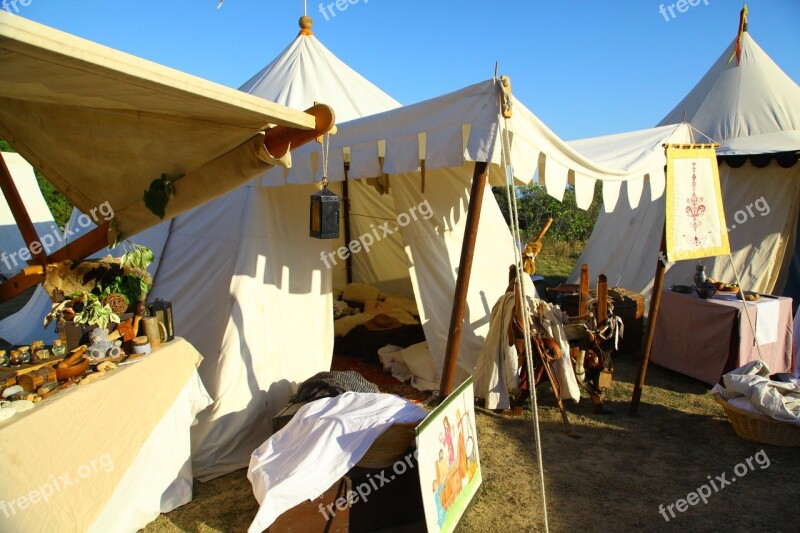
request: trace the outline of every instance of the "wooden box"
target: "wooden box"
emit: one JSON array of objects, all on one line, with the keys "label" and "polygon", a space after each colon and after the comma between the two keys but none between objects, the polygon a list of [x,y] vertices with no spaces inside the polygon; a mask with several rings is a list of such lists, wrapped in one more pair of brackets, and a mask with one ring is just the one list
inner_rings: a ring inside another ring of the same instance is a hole
[{"label": "wooden box", "polygon": [[17,378],[17,382],[26,392],[35,392],[42,384],[57,381],[56,372],[54,368],[46,366],[21,375]]},{"label": "wooden box", "polygon": [[347,496],[351,489],[349,478],[344,477],[335,483],[318,498],[306,501],[281,514],[266,531],[270,533],[349,533],[350,506],[347,500]]},{"label": "wooden box", "polygon": [[17,377],[15,373],[6,371],[0,370],[0,392],[6,388],[17,384]]}]

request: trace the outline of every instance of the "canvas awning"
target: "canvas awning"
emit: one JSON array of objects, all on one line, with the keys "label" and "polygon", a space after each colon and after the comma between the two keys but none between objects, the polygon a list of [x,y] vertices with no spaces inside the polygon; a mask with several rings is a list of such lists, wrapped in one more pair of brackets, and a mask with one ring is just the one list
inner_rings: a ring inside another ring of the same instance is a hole
[{"label": "canvas awning", "polygon": [[[430,100],[347,122],[330,142],[328,176],[331,181],[343,181],[345,176],[344,161],[349,162],[348,178],[353,179],[417,172],[423,160],[427,170],[459,167],[478,161],[490,163],[490,182],[495,186],[506,182],[501,146],[502,123],[498,109],[498,97],[502,90],[499,81],[488,80]],[[587,157],[561,139],[519,101],[511,97],[513,116],[508,121],[511,160],[516,182],[523,185],[531,183],[537,170],[549,194],[561,200],[568,183],[573,183],[581,206],[586,208],[591,201],[596,180],[603,180],[604,197],[617,199],[623,181],[641,183],[645,176],[660,175],[663,183],[664,154],[660,148],[654,156],[635,161],[611,161],[600,163]],[[262,177],[262,185],[281,185],[285,183],[309,183],[322,179],[318,147],[309,147],[296,151],[292,170],[273,169]]]},{"label": "canvas awning", "polygon": [[275,165],[290,166],[288,143],[294,148],[333,126],[332,111],[323,105],[316,117],[156,64],[0,11],[0,135],[51,181],[62,194],[85,213],[108,201],[116,213],[110,227],[124,235],[132,235],[161,222],[143,203],[143,193],[152,181],[164,175],[183,178],[175,184],[175,195],[167,205],[166,219],[228,192]]}]

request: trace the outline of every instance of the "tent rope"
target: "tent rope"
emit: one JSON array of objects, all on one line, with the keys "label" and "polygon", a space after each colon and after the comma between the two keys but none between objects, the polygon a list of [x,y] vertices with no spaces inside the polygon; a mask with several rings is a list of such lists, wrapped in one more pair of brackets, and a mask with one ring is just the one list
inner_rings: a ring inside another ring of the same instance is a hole
[{"label": "tent rope", "polygon": [[755,328],[747,307],[747,303],[739,275],[737,271],[731,254],[729,252],[728,256],[737,284],[739,287],[739,292],[742,299],[742,304],[744,312],[753,335],[754,341],[759,358],[763,360]]},{"label": "tent rope", "polygon": [[503,121],[503,127],[501,133],[501,152],[502,166],[506,172],[506,191],[510,212],[511,231],[515,238],[513,244],[516,269],[516,285],[520,300],[522,304],[524,325],[523,329],[526,355],[526,361],[529,377],[529,386],[531,401],[532,421],[533,425],[542,499],[545,532],[549,532],[549,527],[543,465],[541,440],[538,413],[538,404],[535,384],[533,378],[532,346],[530,333],[531,311],[527,303],[527,297],[523,280],[522,258],[520,250],[516,243],[516,237],[520,235],[519,226],[519,217],[514,186],[513,168],[511,163],[509,130],[506,117],[505,119],[500,111],[499,116]]}]

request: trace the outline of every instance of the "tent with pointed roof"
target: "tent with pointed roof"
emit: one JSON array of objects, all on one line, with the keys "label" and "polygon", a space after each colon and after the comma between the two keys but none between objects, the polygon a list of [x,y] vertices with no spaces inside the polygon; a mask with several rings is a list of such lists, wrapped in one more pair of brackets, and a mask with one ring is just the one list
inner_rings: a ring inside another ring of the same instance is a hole
[{"label": "tent with pointed roof", "polygon": [[[706,74],[680,103],[658,123],[660,127],[681,122],[684,112],[698,142],[709,142],[705,137],[722,145],[717,149],[723,198],[734,265],[745,289],[768,293],[785,293],[796,298],[800,297],[797,236],[800,205],[800,166],[797,161],[800,150],[800,88],[759,46],[745,29],[741,37],[740,59],[735,59],[736,40],[727,48]],[[588,264],[593,272],[604,272],[611,282],[650,295],[664,217],[664,201],[652,196],[652,201],[619,205],[612,211],[607,207],[599,216],[578,264]],[[703,259],[710,277],[729,282],[736,280],[728,257]],[[685,261],[668,266],[665,283],[681,284],[692,278],[695,265]],[[619,139],[602,137],[570,143],[580,152],[589,147],[614,147]],[[576,280],[580,273],[577,266],[569,280]]]},{"label": "tent with pointed roof", "polygon": [[[306,30],[282,55],[244,86],[273,98],[296,98],[296,106],[323,99],[336,110],[339,132],[331,138],[326,162],[318,146],[307,145],[293,152],[293,166],[289,172],[267,172],[258,180],[171,222],[152,294],[173,302],[176,332],[190,340],[206,358],[199,372],[215,404],[199,416],[199,423],[193,430],[193,460],[195,475],[204,480],[246,465],[250,454],[271,432],[271,416],[280,411],[299,382],[330,366],[333,345],[332,292],[342,282],[321,258],[347,243],[312,239],[308,235],[309,194],[317,190],[326,163],[332,189],[341,191],[347,184],[352,238],[375,234],[374,247],[353,255],[352,280],[376,285],[385,292],[408,296],[416,300],[425,335],[437,366],[443,365],[473,183],[478,162],[486,162],[491,183],[504,183],[499,101],[510,97],[498,80],[489,80],[425,102],[403,107],[362,78],[343,66]],[[508,123],[507,144],[519,183],[529,183],[540,164],[551,188],[563,187],[572,175],[580,189],[594,189],[594,180],[605,179],[613,191],[622,181],[660,173],[664,163],[658,156],[619,169],[596,164],[569,147],[516,100]],[[513,239],[490,190],[485,184],[468,291],[456,372],[459,379],[470,375],[488,329],[491,307],[506,290],[508,266],[513,263]],[[347,109],[371,115],[347,122]],[[411,215],[424,203],[430,210],[428,217],[419,208],[411,223]],[[388,222],[388,233],[377,230]]]},{"label": "tent with pointed roof", "polygon": [[[601,179],[609,195],[616,195],[625,180],[641,181],[646,175],[663,183],[663,153],[620,165],[598,164],[567,145],[510,94],[500,79],[493,79],[417,104],[399,108],[396,102],[335,59],[306,28],[273,63],[244,86],[260,95],[303,106],[320,99],[335,109],[340,132],[330,138],[328,157],[321,155],[319,146],[307,145],[293,151],[293,166],[289,172],[267,172],[251,183],[167,223],[151,296],[172,301],[176,334],[186,337],[206,359],[198,370],[215,404],[201,414],[193,432],[192,468],[199,479],[209,479],[247,465],[250,454],[271,432],[271,417],[283,407],[299,382],[330,366],[333,342],[332,293],[338,277],[322,259],[345,242],[313,240],[308,235],[309,194],[316,191],[326,165],[333,190],[349,190],[351,236],[375,235],[373,248],[353,254],[352,280],[376,285],[385,292],[414,297],[433,357],[441,369],[452,328],[449,322],[462,264],[469,206],[480,214],[462,323],[460,322],[457,380],[472,373],[488,327],[491,307],[506,290],[508,266],[514,262],[514,241],[487,184],[505,184],[504,162],[511,159],[516,183],[529,183],[537,170],[555,196],[572,180],[581,199]],[[513,116],[505,122],[500,113],[503,103],[513,103]],[[472,200],[472,191],[484,192],[480,206]],[[372,115],[343,123],[361,113]]]}]

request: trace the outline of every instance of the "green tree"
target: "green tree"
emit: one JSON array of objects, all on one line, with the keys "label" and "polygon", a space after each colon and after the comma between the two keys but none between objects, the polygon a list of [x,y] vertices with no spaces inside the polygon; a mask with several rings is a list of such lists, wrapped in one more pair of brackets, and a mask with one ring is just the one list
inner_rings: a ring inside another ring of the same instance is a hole
[{"label": "green tree", "polygon": [[[570,243],[583,243],[590,237],[602,202],[601,185],[598,181],[595,188],[593,200],[588,210],[581,210],[576,204],[574,187],[568,186],[561,202],[546,193],[545,186],[533,185],[514,188],[519,218],[520,240],[524,242],[536,237],[548,218],[552,217],[554,221],[547,235],[548,239],[552,241]],[[506,187],[493,187],[493,191],[506,221],[510,224],[510,213]]]},{"label": "green tree", "polygon": [[[43,176],[37,171],[35,171],[36,179],[43,197],[51,212],[58,227],[62,229],[65,227],[71,215],[73,208],[72,204]],[[6,141],[0,138],[0,151],[5,152],[16,152],[12,146]]]}]

